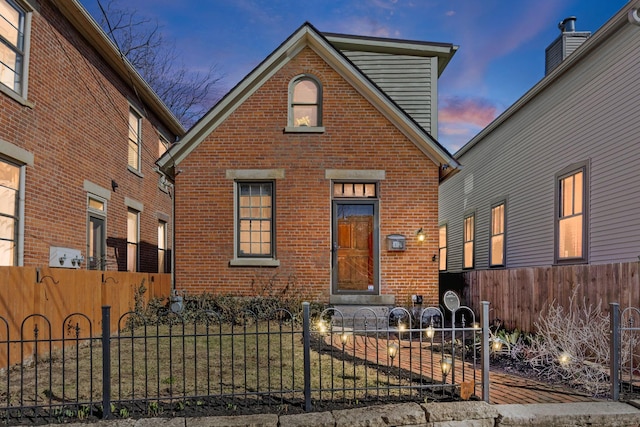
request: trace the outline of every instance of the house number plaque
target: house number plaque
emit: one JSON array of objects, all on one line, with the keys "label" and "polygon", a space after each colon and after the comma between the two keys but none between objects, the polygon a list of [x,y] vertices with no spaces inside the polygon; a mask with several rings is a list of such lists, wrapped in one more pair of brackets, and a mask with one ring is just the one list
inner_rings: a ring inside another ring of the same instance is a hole
[{"label": "house number plaque", "polygon": [[457,294],[453,291],[449,290],[444,293],[443,298],[443,302],[446,308],[453,312],[455,312],[460,306],[460,300]]}]

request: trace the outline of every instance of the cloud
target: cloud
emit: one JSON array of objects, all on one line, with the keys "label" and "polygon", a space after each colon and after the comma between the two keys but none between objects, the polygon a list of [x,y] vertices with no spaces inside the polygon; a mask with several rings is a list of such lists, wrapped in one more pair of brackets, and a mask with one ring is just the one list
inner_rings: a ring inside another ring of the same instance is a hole
[{"label": "cloud", "polygon": [[446,97],[441,99],[441,107],[439,111],[439,140],[450,152],[455,152],[498,116],[498,109],[493,103],[486,99],[482,98],[467,98],[456,96],[454,97]]},{"label": "cloud", "polygon": [[364,36],[383,37],[387,37],[396,38],[400,37],[400,31],[392,29],[388,26],[383,24],[376,20],[371,18],[353,18],[355,19],[340,22],[337,27],[337,32]]},{"label": "cloud", "polygon": [[498,109],[493,103],[486,99],[478,98],[465,98],[456,96],[454,97],[447,97],[441,100],[441,107],[439,111],[439,120],[443,123],[464,123],[474,125],[483,128],[497,117]]}]

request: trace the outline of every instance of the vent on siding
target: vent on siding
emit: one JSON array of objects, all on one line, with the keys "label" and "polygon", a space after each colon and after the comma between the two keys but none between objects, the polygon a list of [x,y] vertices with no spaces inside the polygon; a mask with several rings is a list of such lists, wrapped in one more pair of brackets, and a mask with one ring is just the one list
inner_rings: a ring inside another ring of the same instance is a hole
[{"label": "vent on siding", "polygon": [[550,44],[545,51],[545,76],[552,71],[569,55],[574,51],[585,41],[590,37],[591,32],[577,32],[575,24],[577,18],[574,15],[566,18],[557,25],[561,33],[559,37]]}]

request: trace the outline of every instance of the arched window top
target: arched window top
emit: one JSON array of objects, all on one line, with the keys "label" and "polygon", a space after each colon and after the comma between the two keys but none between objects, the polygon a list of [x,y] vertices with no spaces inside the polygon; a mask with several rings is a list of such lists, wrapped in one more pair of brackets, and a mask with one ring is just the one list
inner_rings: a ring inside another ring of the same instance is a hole
[{"label": "arched window top", "polygon": [[295,128],[300,128],[305,127],[316,128],[322,126],[322,88],[318,80],[309,75],[302,75],[293,79],[290,85],[289,97],[290,101],[289,116],[289,126]]}]

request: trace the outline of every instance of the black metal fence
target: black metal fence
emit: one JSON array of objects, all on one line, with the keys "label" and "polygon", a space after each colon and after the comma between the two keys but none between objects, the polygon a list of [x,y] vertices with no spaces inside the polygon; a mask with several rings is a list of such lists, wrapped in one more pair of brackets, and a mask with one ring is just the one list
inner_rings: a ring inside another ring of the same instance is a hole
[{"label": "black metal fence", "polygon": [[482,325],[477,324],[475,314],[465,306],[451,312],[432,307],[416,309],[394,308],[382,317],[365,308],[347,315],[334,308],[327,309],[312,320],[308,303],[304,303],[301,317],[282,309],[260,314],[246,310],[229,321],[214,312],[205,311],[186,317],[168,310],[158,314],[152,321],[136,312],[128,312],[118,319],[118,333],[110,334],[110,306],[103,307],[99,327],[82,313],[70,314],[62,324],[62,339],[53,339],[52,326],[46,317],[36,314],[27,317],[20,325],[20,337],[9,337],[9,322],[0,316],[0,352],[19,352],[23,363],[0,370],[0,423],[17,424],[37,421],[60,422],[72,419],[119,418],[171,415],[190,416],[261,412],[288,413],[318,410],[328,406],[361,404],[374,400],[426,400],[488,399],[488,302],[483,308]]},{"label": "black metal fence", "polygon": [[610,303],[610,364],[611,398],[615,401],[623,399],[628,400],[637,399],[640,395],[640,308],[630,307],[621,310],[618,303]]}]

